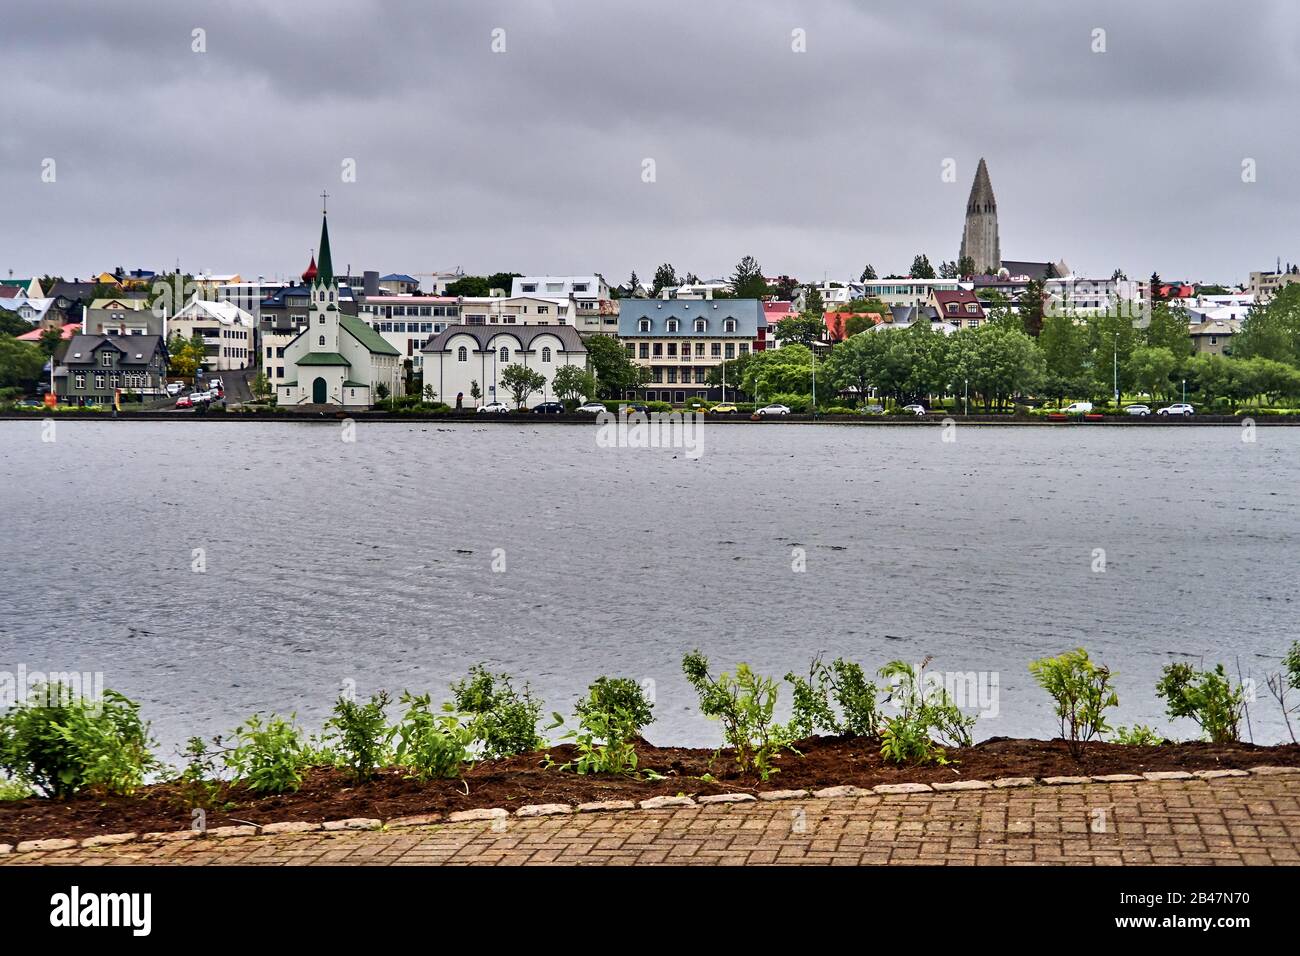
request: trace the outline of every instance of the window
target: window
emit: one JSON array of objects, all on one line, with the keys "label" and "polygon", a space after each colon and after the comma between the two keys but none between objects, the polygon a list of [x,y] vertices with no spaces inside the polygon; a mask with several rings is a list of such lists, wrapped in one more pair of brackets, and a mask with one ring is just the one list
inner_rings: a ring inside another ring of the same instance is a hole
[{"label": "window", "polygon": [[319,346],[324,347],[326,343],[325,336],[321,335],[318,339]]},{"label": "window", "polygon": [[95,373],[95,390],[103,390],[105,386],[104,381],[104,373]]},{"label": "window", "polygon": [[501,347],[499,353],[499,359],[501,363],[509,363],[509,351],[507,347]]},{"label": "window", "polygon": [[651,324],[649,319],[640,319],[638,325],[638,330],[644,333],[648,333],[650,330]]},{"label": "window", "polygon": [[639,358],[644,359],[649,359],[649,344],[644,342],[639,344]]},{"label": "window", "polygon": [[663,353],[663,344],[657,342],[653,344],[653,354],[655,358],[662,357]]},{"label": "window", "polygon": [[956,313],[958,308],[957,303],[949,302],[947,305],[947,311],[950,313]]},{"label": "window", "polygon": [[[540,315],[549,314],[549,306],[537,306],[537,313]],[[524,311],[526,312],[526,306]]]},{"label": "window", "polygon": [[84,390],[86,385],[86,373],[77,373],[75,379],[76,388],[80,390]]},{"label": "window", "polygon": [[542,361],[549,364],[552,360],[552,350],[548,347],[543,347],[542,352]]},{"label": "window", "polygon": [[319,318],[318,324],[324,324],[325,322],[325,317],[322,313]]},{"label": "window", "polygon": [[695,344],[695,355],[702,358],[705,354],[705,343],[699,342]]},{"label": "window", "polygon": [[749,354],[750,346],[751,345],[747,342],[739,344],[739,354],[743,356]]},{"label": "window", "polygon": [[112,356],[107,350],[101,353],[101,367],[111,367],[112,363]]},{"label": "window", "polygon": [[677,343],[668,343],[667,350],[668,356],[676,358],[677,354]]},{"label": "window", "polygon": [[977,307],[976,303],[967,303],[966,307],[966,311],[973,314],[977,312]]},{"label": "window", "polygon": [[666,330],[670,333],[675,333],[679,331],[679,320],[675,319],[668,319],[666,325]]},{"label": "window", "polygon": [[694,331],[697,333],[702,333],[706,331],[707,327],[707,320],[700,318],[694,321]]},{"label": "window", "polygon": [[635,349],[635,345],[631,343],[627,343],[625,347],[626,352],[629,359],[634,359],[636,354]]},{"label": "window", "polygon": [[726,319],[724,322],[724,332],[731,333],[736,332],[736,323],[734,319]]},{"label": "window", "polygon": [[266,346],[266,358],[271,359],[273,356],[273,348],[270,346]]},{"label": "window", "polygon": [[721,347],[720,343],[715,342],[711,344],[711,348],[710,353],[712,358],[719,358],[721,355]]},{"label": "window", "polygon": [[725,347],[725,356],[728,361],[735,358],[735,344],[728,342]]},{"label": "window", "polygon": [[667,383],[672,384],[677,384],[677,370],[671,367],[667,369]]}]

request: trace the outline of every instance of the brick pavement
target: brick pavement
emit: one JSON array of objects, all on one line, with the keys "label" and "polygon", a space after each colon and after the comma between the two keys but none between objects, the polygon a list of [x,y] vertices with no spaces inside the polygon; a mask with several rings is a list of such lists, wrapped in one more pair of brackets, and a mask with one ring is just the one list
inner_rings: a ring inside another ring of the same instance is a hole
[{"label": "brick pavement", "polygon": [[373,830],[248,836],[12,854],[0,858],[0,866],[42,863],[101,864],[413,865],[522,864],[822,864],[913,864],[996,865],[1007,864],[1300,864],[1300,774],[1203,780],[1100,784],[802,800],[584,814]]}]

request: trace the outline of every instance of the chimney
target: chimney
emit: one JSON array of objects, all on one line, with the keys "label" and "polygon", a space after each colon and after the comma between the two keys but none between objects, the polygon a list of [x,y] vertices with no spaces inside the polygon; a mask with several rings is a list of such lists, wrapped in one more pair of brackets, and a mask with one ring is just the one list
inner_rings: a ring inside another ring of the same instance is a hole
[{"label": "chimney", "polygon": [[367,297],[379,295],[379,273],[375,270],[366,270],[363,274],[363,289],[364,293]]}]

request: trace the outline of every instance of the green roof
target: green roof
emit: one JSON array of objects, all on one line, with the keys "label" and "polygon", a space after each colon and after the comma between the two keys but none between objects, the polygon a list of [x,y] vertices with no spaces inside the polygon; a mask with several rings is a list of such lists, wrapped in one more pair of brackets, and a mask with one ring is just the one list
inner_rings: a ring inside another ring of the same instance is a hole
[{"label": "green roof", "polygon": [[385,340],[382,336],[363,321],[355,317],[340,313],[339,320],[342,328],[372,353],[386,355],[400,355],[399,351]]},{"label": "green roof", "polygon": [[323,353],[311,352],[299,359],[296,364],[300,366],[350,366],[350,362],[341,354],[333,352],[327,352]]},{"label": "green roof", "polygon": [[370,386],[366,383],[352,380],[348,380],[343,383],[344,387],[357,388],[367,388]]}]

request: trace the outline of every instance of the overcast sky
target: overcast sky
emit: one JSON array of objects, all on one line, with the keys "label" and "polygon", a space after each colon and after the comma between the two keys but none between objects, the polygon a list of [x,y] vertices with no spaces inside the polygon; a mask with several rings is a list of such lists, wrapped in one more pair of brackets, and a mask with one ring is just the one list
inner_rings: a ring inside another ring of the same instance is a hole
[{"label": "overcast sky", "polygon": [[[328,189],[335,268],[423,273],[453,269],[570,274],[598,271],[617,284],[635,268],[644,280],[664,260],[704,277],[730,274],[741,255],[754,254],[768,274],[854,279],[869,261],[879,273],[906,272],[914,253],[955,260],[975,164],[986,156],[998,202],[1002,253],[1007,259],[1066,259],[1076,272],[1244,281],[1248,271],[1300,258],[1294,239],[1300,220],[1300,5],[1288,0],[1141,2],[835,2],[554,0],[548,3],[239,0],[211,3],[5,1],[0,56],[6,87],[0,106],[0,273],[85,275],[117,266],[274,276],[300,273],[319,234],[320,192]],[[356,182],[342,181],[344,160],[355,160]],[[1254,159],[1256,182],[1242,182],[1245,159]],[[942,181],[946,159],[955,160],[956,182]],[[192,52],[199,28],[206,31],[206,52]],[[643,182],[644,160],[653,159],[655,182]],[[497,29],[504,31],[505,52],[492,52]],[[50,158],[56,181],[41,181]]]}]

